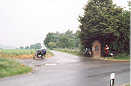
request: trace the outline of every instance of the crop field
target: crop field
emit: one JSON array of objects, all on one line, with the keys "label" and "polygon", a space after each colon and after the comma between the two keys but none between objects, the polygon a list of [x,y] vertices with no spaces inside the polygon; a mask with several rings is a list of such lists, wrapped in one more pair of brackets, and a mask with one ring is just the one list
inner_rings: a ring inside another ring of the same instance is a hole
[{"label": "crop field", "polygon": [[0,53],[9,54],[19,55],[26,54],[31,54],[35,53],[35,50],[31,50],[21,49],[2,49],[4,50],[0,50]]},{"label": "crop field", "polygon": [[[2,57],[7,58],[5,57],[10,58],[19,58],[23,59],[28,58],[32,58],[34,55],[36,51],[35,49],[1,49],[0,52],[0,57]],[[46,58],[47,57],[49,57],[53,55],[50,51],[47,50]]]}]

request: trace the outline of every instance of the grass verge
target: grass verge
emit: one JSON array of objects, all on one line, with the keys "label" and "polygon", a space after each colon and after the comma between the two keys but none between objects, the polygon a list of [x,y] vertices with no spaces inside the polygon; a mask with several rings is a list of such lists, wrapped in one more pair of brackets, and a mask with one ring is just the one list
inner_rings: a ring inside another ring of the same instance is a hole
[{"label": "grass verge", "polygon": [[1,78],[9,76],[13,76],[14,75],[27,73],[33,70],[32,69],[32,68],[26,66],[15,61],[15,60],[4,58],[0,58],[0,78]]},{"label": "grass verge", "polygon": [[48,50],[47,51],[46,58],[48,58],[52,56],[54,56],[54,54]]},{"label": "grass verge", "polygon": [[107,56],[106,60],[119,61],[130,61],[130,55],[124,54],[120,54],[114,57],[110,57],[108,58]]}]

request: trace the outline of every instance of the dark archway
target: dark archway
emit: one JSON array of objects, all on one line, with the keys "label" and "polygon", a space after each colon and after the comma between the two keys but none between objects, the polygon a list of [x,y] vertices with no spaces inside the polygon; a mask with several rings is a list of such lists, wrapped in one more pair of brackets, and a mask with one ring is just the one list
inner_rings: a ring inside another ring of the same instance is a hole
[{"label": "dark archway", "polygon": [[99,41],[99,42],[101,45],[101,56],[104,56],[104,48],[106,44],[110,46],[111,49],[113,49],[113,43],[112,45],[113,41],[117,40],[116,39],[116,35],[115,37],[112,33],[107,33],[105,34],[101,34],[103,35],[98,34],[94,35],[91,36],[86,38],[84,41],[84,43],[83,43],[85,48],[90,48],[92,50],[93,43],[95,40]]}]

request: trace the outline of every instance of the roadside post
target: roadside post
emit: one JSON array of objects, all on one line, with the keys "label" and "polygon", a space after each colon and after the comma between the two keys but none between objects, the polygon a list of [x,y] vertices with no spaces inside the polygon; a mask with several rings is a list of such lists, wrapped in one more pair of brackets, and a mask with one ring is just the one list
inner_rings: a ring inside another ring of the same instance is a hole
[{"label": "roadside post", "polygon": [[115,78],[115,73],[111,73],[110,76],[110,86],[114,86]]}]

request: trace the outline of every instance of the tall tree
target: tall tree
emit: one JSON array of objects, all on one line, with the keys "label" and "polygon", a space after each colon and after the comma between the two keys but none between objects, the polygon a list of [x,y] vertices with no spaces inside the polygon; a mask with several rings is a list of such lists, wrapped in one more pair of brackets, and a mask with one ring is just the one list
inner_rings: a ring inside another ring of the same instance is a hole
[{"label": "tall tree", "polygon": [[56,32],[57,33],[49,33],[47,34],[45,39],[44,42],[44,43],[46,47],[50,47],[50,45],[48,45],[50,41],[51,42],[58,42],[59,41],[59,37],[60,33]]},{"label": "tall tree", "polygon": [[131,1],[128,1],[129,10],[131,11]]},{"label": "tall tree", "polygon": [[[121,38],[127,39],[128,40],[129,36],[129,34],[125,34],[122,33],[126,31],[128,33],[129,31],[129,25],[127,21],[129,21],[128,18],[129,19],[127,15],[126,16],[127,18],[126,22],[122,22],[122,18],[123,19],[125,14],[123,14],[123,9],[119,7],[118,7],[112,3],[112,0],[89,0],[89,1],[86,6],[84,10],[84,15],[79,17],[79,22],[81,23],[80,28],[80,34],[79,36],[81,41],[82,49],[86,47],[91,47],[91,43],[93,42],[93,38],[101,39],[103,45],[107,43],[109,43],[110,40],[112,40],[114,41],[112,45],[115,49],[120,51],[120,53],[123,49],[123,46],[127,45],[126,46],[127,48],[129,41],[126,41],[127,43],[128,44],[123,44],[123,41],[120,41]],[[122,46],[121,51],[118,45],[120,45]],[[123,36],[121,37],[121,34],[123,34]],[[92,38],[92,40],[88,40],[91,38]]]}]

